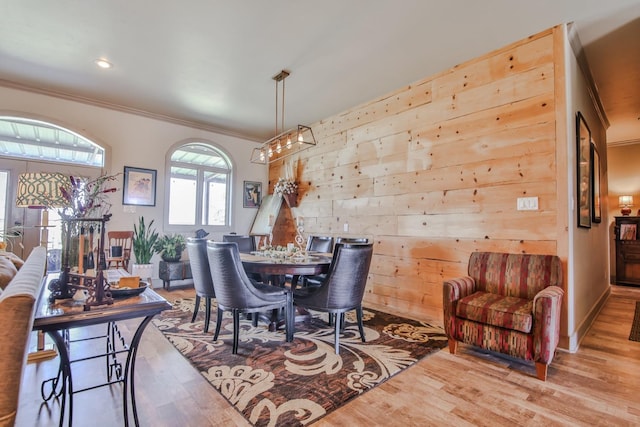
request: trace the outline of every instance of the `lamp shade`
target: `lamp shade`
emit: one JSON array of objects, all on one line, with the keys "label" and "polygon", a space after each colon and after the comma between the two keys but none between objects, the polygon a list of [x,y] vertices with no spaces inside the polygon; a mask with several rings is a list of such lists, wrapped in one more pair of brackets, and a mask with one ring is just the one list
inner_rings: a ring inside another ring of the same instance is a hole
[{"label": "lamp shade", "polygon": [[16,206],[21,207],[36,207],[59,208],[66,206],[68,203],[61,194],[60,187],[65,185],[68,181],[68,177],[60,173],[46,173],[36,172],[34,173],[25,173],[19,175],[18,180]]},{"label": "lamp shade", "polygon": [[621,195],[623,196],[619,196],[619,206],[622,207],[626,207],[633,206],[633,196],[629,195]]}]

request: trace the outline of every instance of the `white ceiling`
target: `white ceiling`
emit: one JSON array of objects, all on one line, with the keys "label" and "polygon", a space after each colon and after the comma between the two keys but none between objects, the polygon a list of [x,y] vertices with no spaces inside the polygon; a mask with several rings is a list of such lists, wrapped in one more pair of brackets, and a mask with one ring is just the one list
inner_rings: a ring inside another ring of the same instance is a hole
[{"label": "white ceiling", "polygon": [[[0,80],[6,85],[23,85],[189,121],[208,128],[254,139],[267,139],[275,134],[275,84],[271,77],[284,68],[292,73],[286,80],[286,127],[316,122],[525,37],[564,22],[575,22],[611,125],[608,142],[638,141],[640,132],[640,0],[315,0],[192,0],[186,1],[164,0],[3,0],[0,4]],[[92,62],[101,56],[111,61],[115,66],[107,71],[98,69]]]}]

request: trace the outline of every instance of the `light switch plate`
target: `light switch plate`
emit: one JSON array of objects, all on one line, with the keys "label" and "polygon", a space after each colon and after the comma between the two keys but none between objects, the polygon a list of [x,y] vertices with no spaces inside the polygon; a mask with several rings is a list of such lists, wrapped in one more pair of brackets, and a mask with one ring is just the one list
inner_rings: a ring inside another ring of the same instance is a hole
[{"label": "light switch plate", "polygon": [[538,210],[538,197],[521,197],[517,199],[517,210],[522,211]]},{"label": "light switch plate", "polygon": [[343,227],[343,231],[346,232],[350,231],[349,230],[349,226],[348,223],[344,223]]}]

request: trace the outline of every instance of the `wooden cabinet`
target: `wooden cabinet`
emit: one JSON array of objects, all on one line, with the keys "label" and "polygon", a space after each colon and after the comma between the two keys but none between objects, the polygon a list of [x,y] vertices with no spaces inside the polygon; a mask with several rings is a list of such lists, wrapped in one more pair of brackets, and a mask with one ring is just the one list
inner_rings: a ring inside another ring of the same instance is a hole
[{"label": "wooden cabinet", "polygon": [[170,288],[171,281],[192,279],[192,275],[189,261],[168,262],[164,261],[160,261],[159,268],[159,276],[163,281],[163,288],[169,290]]},{"label": "wooden cabinet", "polygon": [[616,217],[615,234],[616,258],[616,284],[633,285],[640,286],[640,217],[626,216]]}]

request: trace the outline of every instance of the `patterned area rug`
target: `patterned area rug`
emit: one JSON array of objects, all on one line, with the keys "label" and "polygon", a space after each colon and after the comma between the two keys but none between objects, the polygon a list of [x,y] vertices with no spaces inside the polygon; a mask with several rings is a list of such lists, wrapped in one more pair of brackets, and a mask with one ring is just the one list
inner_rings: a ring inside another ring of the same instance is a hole
[{"label": "patterned area rug", "polygon": [[262,322],[255,329],[250,322],[242,319],[238,355],[232,355],[232,318],[226,312],[218,341],[212,341],[215,324],[215,299],[212,303],[212,322],[209,333],[203,333],[204,305],[200,309],[196,322],[190,323],[193,311],[194,299],[187,298],[175,301],[172,310],[167,310],[153,320],[156,327],[249,422],[256,426],[279,425],[305,425],[317,420],[364,392],[378,385],[412,365],[422,358],[446,346],[447,340],[443,330],[439,327],[367,309],[363,310],[366,344],[361,341],[354,312],[348,313],[344,331],[340,338],[340,355],[334,353],[334,329],[327,325],[327,314],[315,312],[311,321],[296,323],[294,342],[285,343],[284,331],[269,332]]},{"label": "patterned area rug", "polygon": [[629,340],[636,341],[640,341],[640,301],[637,301],[635,311],[634,318],[631,329]]}]

